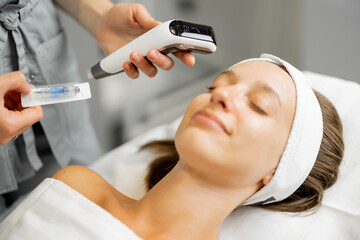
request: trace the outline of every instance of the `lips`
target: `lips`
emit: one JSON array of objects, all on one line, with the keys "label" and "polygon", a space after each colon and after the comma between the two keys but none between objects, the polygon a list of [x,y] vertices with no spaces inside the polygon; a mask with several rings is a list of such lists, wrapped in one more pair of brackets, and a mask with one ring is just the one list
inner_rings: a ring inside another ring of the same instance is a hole
[{"label": "lips", "polygon": [[204,110],[201,110],[197,112],[196,113],[193,117],[193,119],[204,124],[216,129],[224,132],[229,135],[230,135],[230,133],[223,122],[214,114]]}]

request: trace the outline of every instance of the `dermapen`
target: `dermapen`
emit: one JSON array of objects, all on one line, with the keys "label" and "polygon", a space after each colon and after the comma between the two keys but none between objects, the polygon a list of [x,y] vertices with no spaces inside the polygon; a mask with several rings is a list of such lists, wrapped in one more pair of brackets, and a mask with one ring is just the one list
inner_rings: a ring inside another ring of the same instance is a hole
[{"label": "dermapen", "polygon": [[214,30],[211,26],[182,21],[183,20],[170,20],[159,25],[148,31],[111,54],[107,56],[88,70],[87,72],[88,80],[99,79],[119,73],[124,71],[122,66],[124,62],[130,61],[129,57],[132,51],[138,51],[142,56],[146,56],[149,50],[156,49],[162,53],[166,54],[177,51],[195,52],[202,53],[211,53],[215,52],[217,47],[216,43]]},{"label": "dermapen", "polygon": [[79,94],[80,90],[81,89],[77,86],[73,85],[70,85],[66,86],[48,86],[35,88],[31,89],[31,93],[33,98],[49,98],[70,97]]}]

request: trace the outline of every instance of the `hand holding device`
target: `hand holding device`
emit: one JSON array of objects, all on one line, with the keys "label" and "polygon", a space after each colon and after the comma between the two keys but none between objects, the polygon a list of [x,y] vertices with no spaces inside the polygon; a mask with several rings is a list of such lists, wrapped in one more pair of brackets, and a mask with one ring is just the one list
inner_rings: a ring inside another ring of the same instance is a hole
[{"label": "hand holding device", "polygon": [[87,74],[89,79],[98,79],[122,72],[123,72],[122,66],[124,62],[129,61],[130,52],[136,51],[145,57],[149,50],[156,49],[165,54],[181,50],[183,51],[203,53],[211,53],[216,51],[216,44],[215,35],[212,27],[204,25],[187,22],[179,20],[171,20],[161,24],[145,33],[103,59],[98,63],[88,70]]}]

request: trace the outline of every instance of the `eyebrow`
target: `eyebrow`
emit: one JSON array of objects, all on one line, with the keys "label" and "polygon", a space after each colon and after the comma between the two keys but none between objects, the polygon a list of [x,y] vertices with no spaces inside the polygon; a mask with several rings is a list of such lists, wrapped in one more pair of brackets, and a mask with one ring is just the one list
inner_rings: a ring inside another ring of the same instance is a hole
[{"label": "eyebrow", "polygon": [[[259,89],[263,90],[272,95],[276,98],[279,105],[281,107],[282,104],[281,103],[279,95],[274,89],[267,84],[259,81],[256,82],[256,84],[261,88]],[[218,77],[222,75],[227,75],[230,79],[234,76],[234,72],[231,70],[226,70],[218,75]]]},{"label": "eyebrow", "polygon": [[222,72],[216,77],[220,77],[222,75],[227,75],[228,77],[232,77],[234,74],[232,70],[227,70]]}]

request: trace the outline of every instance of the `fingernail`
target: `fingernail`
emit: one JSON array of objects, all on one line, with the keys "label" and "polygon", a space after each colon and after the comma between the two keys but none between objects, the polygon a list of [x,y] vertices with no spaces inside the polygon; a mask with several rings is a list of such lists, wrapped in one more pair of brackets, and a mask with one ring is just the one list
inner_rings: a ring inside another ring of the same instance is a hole
[{"label": "fingernail", "polygon": [[124,70],[129,70],[130,68],[129,64],[125,63],[127,64],[124,64],[123,68],[124,66]]},{"label": "fingernail", "polygon": [[157,52],[153,51],[150,52],[148,58],[149,56],[149,60],[154,61],[156,60],[158,55]]},{"label": "fingernail", "polygon": [[132,60],[136,62],[140,61],[141,56],[140,55],[139,53],[135,53],[134,55],[133,53]]}]

